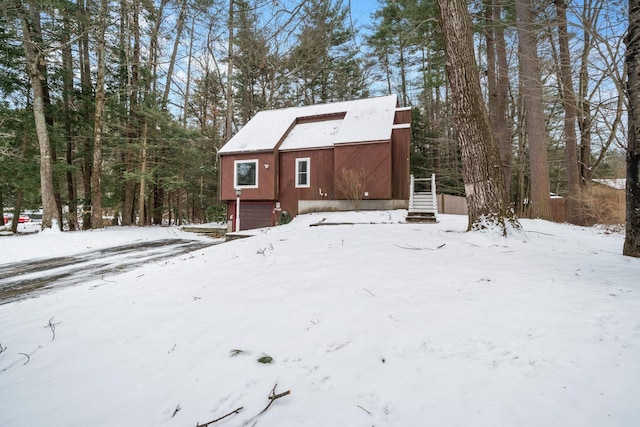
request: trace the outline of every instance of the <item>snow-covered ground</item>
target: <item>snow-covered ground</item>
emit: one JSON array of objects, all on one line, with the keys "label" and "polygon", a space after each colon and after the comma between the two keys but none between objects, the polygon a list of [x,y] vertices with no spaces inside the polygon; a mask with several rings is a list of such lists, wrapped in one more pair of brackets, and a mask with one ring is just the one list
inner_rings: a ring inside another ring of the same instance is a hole
[{"label": "snow-covered ground", "polygon": [[[621,256],[623,235],[600,228],[585,228],[524,219],[524,234],[507,238],[481,233],[465,233],[466,217],[441,215],[439,224],[405,224],[405,211],[302,215],[286,226],[256,231],[255,237],[233,241],[113,276],[0,306],[0,426],[196,426],[243,408],[212,426],[472,426],[640,426],[640,260]],[[102,231],[0,237],[3,262],[73,253],[135,240],[183,235],[177,228],[113,228]],[[275,394],[291,390],[261,414],[276,383]],[[361,224],[308,227],[320,222],[359,222]],[[271,364],[257,362],[263,356],[274,358]]]}]

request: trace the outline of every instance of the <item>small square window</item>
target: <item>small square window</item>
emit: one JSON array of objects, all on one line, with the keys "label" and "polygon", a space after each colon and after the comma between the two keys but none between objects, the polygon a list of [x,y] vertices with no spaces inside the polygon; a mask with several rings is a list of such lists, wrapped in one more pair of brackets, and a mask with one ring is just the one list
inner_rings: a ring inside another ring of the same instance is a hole
[{"label": "small square window", "polygon": [[296,178],[296,188],[310,188],[310,158],[297,158],[296,161],[296,168],[295,172]]},{"label": "small square window", "polygon": [[258,159],[255,160],[238,160],[234,162],[235,167],[234,170],[234,188],[258,188]]}]

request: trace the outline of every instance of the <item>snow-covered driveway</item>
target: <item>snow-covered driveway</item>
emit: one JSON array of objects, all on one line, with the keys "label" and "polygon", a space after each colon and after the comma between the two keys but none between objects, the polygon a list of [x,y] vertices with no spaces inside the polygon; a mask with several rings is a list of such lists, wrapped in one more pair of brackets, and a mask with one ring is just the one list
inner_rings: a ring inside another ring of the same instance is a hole
[{"label": "snow-covered driveway", "polygon": [[145,263],[161,261],[211,246],[221,242],[214,240],[207,241],[176,238],[158,240],[142,241],[104,248],[88,250],[77,254],[57,257],[42,258],[5,264],[0,264],[0,304],[34,296],[61,286],[71,285],[102,278],[102,284],[109,284],[108,276],[130,270]]}]

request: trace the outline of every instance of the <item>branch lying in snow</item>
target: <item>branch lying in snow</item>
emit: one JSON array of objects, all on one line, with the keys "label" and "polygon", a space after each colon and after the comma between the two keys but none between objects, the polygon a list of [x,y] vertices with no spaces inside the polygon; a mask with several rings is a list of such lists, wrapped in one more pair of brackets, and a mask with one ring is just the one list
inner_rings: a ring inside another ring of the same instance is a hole
[{"label": "branch lying in snow", "polygon": [[0,354],[4,352],[7,348],[8,347],[3,347],[1,343],[0,344]]},{"label": "branch lying in snow", "polygon": [[52,332],[52,342],[55,338],[55,326],[60,324],[61,322],[56,323],[52,323],[54,317],[51,317],[47,326],[44,327],[46,328],[50,328]]},{"label": "branch lying in snow", "polygon": [[357,407],[368,413],[370,416],[371,414],[371,412],[370,412],[366,409],[363,407],[359,405],[357,405]]},{"label": "branch lying in snow", "polygon": [[394,244],[394,246],[404,249],[415,250],[430,250],[432,251],[440,249],[446,245],[447,244],[443,243],[435,248],[418,247],[412,246],[406,246]]},{"label": "branch lying in snow", "polygon": [[266,412],[276,399],[283,397],[290,394],[292,390],[288,390],[282,393],[276,394],[275,391],[277,386],[277,382],[271,391],[269,396],[267,397],[270,401],[268,405],[257,415],[259,415],[265,412]]},{"label": "branch lying in snow", "polygon": [[[244,423],[243,426],[247,426],[251,422],[267,411],[274,401],[285,396],[290,394],[291,390],[276,394],[275,392],[277,385],[276,383],[271,391],[268,397],[270,401],[268,405],[259,413]],[[244,407],[240,407],[216,419],[209,422],[203,424],[197,423],[196,427],[207,427],[212,424],[224,419],[232,415],[239,413]]]},{"label": "branch lying in snow", "polygon": [[[291,394],[291,389],[281,393],[276,394],[275,389],[276,391],[277,383],[276,383],[270,393],[268,397],[270,401],[268,405],[259,413],[244,423],[242,427],[247,426],[253,421],[257,419],[257,418],[268,410],[275,400]],[[256,425],[254,423],[252,426]]]},{"label": "branch lying in snow", "polygon": [[30,362],[30,356],[28,354],[22,353],[17,353],[24,356],[28,359],[22,364],[25,365]]},{"label": "branch lying in snow", "polygon": [[260,249],[258,249],[256,253],[265,256],[265,252],[268,250],[273,251],[274,248],[273,247],[272,243],[268,243],[270,244],[264,248]]},{"label": "branch lying in snow", "polygon": [[206,427],[223,419],[230,416],[231,415],[239,413],[243,408],[244,407],[240,407],[236,409],[235,410],[228,413],[223,416],[211,421],[204,424],[201,424],[197,423],[196,427]]},{"label": "branch lying in snow", "polygon": [[292,390],[288,390],[285,392],[277,394],[275,394],[275,387],[278,385],[276,384],[273,389],[269,397],[269,399],[273,402],[270,402],[270,404],[274,402],[273,401],[277,399],[285,396],[290,394]]},{"label": "branch lying in snow", "polygon": [[181,409],[180,405],[178,404],[175,409],[172,415],[172,418],[175,417],[175,416]]}]

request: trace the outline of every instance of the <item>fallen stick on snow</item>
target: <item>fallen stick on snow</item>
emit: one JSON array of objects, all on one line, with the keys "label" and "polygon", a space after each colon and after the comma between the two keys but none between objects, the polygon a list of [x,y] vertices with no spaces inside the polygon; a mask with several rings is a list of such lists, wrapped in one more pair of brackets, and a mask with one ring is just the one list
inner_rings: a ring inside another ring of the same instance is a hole
[{"label": "fallen stick on snow", "polygon": [[196,427],[208,427],[209,425],[217,422],[234,414],[236,414],[240,412],[243,408],[244,407],[240,407],[216,419],[211,421],[204,424],[201,424],[197,423]]}]

